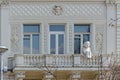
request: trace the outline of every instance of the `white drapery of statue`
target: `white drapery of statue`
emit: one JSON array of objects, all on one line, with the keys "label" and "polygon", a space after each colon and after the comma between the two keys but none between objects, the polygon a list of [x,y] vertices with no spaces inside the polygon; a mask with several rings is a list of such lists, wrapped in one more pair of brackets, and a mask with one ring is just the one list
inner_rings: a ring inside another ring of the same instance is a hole
[{"label": "white drapery of statue", "polygon": [[92,55],[90,47],[90,43],[91,42],[87,41],[85,42],[84,42],[82,51],[83,55],[84,55],[88,58],[92,58]]}]

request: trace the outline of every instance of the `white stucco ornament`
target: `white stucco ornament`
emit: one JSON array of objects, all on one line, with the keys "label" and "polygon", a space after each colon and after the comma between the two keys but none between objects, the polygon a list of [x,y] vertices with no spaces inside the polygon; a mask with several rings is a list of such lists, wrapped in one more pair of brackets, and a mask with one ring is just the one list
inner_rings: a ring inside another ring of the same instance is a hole
[{"label": "white stucco ornament", "polygon": [[83,55],[84,55],[88,58],[92,58],[92,55],[90,47],[90,42],[88,41],[86,41],[83,46],[83,51],[82,49]]},{"label": "white stucco ornament", "polygon": [[109,0],[111,4],[115,4],[120,0]]},{"label": "white stucco ornament", "polygon": [[56,6],[53,7],[53,11],[54,15],[57,15],[58,16],[62,14],[63,10],[61,6],[54,5]]}]

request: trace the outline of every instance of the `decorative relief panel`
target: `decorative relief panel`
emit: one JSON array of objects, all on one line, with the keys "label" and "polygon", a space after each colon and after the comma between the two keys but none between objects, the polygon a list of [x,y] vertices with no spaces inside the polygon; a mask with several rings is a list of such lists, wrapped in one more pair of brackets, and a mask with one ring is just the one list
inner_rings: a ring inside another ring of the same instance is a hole
[{"label": "decorative relief panel", "polygon": [[[75,17],[79,17],[77,18],[81,17],[79,18],[84,17],[99,18],[104,18],[105,14],[105,5],[103,4],[87,3],[81,3],[77,2],[79,3],[70,2],[72,3],[68,2],[70,3],[64,2],[65,3],[59,2],[61,3],[50,2],[44,3],[46,2],[39,2],[41,3],[36,3],[30,4],[32,3],[21,4],[23,3],[19,4],[13,4],[10,6],[11,18],[14,17],[19,17],[23,16],[24,18],[24,16],[28,17],[32,16],[31,17],[35,16],[33,17],[37,16],[36,17],[40,16],[38,17],[42,16],[44,17],[53,16],[57,16],[70,17],[68,16]],[[59,12],[57,12],[55,11],[59,10]],[[56,9],[58,10],[54,10],[55,9]],[[55,7],[56,6],[58,7]]]},{"label": "decorative relief panel", "polygon": [[21,36],[20,38],[21,34],[21,29],[20,24],[11,24],[11,48],[12,52],[16,53],[17,51],[17,53],[20,52],[20,51],[21,47],[20,49],[21,43],[20,44],[21,41]]},{"label": "decorative relief panel", "polygon": [[102,53],[103,43],[103,34],[99,32],[100,33],[96,33],[96,34],[95,37],[96,35],[95,42],[96,40],[96,45],[95,48],[96,46],[96,51],[99,51],[97,52]]},{"label": "decorative relief panel", "polygon": [[[103,46],[104,43],[104,39],[103,41],[104,37],[103,39],[104,35],[103,37],[104,34],[103,29],[104,31],[104,27],[96,27],[95,42],[95,49],[97,52],[98,53],[102,53],[103,51],[104,44]],[[101,26],[102,26],[102,25],[101,24]]]}]

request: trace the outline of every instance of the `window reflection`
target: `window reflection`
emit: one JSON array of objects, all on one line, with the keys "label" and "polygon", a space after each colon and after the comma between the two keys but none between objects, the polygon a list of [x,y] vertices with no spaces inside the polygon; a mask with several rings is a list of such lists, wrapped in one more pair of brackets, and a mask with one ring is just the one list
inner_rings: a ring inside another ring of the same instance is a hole
[{"label": "window reflection", "polygon": [[90,40],[90,34],[83,34],[83,43]]},{"label": "window reflection", "polygon": [[50,25],[50,31],[65,31],[65,29],[64,25]]},{"label": "window reflection", "polygon": [[39,40],[40,42],[39,37],[40,39],[39,34],[33,34],[32,37],[33,41],[32,39],[32,50],[33,48],[32,53],[37,54],[39,53],[39,43],[40,45]]},{"label": "window reflection", "polygon": [[55,36],[53,33],[50,38],[50,52],[51,54],[55,54],[56,50],[55,47],[56,43]]},{"label": "window reflection", "polygon": [[59,37],[58,41],[59,39],[58,43],[59,42],[58,48],[59,47],[58,49],[58,51],[59,49],[58,54],[63,54],[64,50],[64,35],[62,34],[60,34]]},{"label": "window reflection", "polygon": [[33,24],[29,25],[30,24],[26,25],[28,24],[24,25],[24,32],[27,32],[25,33],[30,32],[40,32],[40,30],[39,25],[35,24],[37,25],[34,24],[32,25]]},{"label": "window reflection", "polygon": [[23,39],[24,49],[23,47],[24,51],[23,49],[24,53],[29,54],[30,54],[30,35],[24,35],[24,41]]},{"label": "window reflection", "polygon": [[75,35],[74,42],[74,52],[75,54],[79,54],[80,52],[80,46],[81,48],[80,44],[81,45],[80,35]]},{"label": "window reflection", "polygon": [[74,27],[74,32],[90,32],[90,27],[89,26],[91,25],[85,25],[75,24]]}]

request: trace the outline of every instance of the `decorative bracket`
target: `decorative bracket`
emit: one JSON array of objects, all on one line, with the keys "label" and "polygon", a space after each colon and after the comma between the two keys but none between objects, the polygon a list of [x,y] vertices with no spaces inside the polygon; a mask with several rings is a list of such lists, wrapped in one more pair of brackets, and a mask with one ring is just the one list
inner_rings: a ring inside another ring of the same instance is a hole
[{"label": "decorative bracket", "polygon": [[114,4],[116,4],[118,0],[109,0],[109,3]]},{"label": "decorative bracket", "polygon": [[118,26],[116,24],[116,22],[120,20],[120,18],[115,19],[111,18],[110,20],[109,27],[113,27],[116,26],[114,27]]}]

